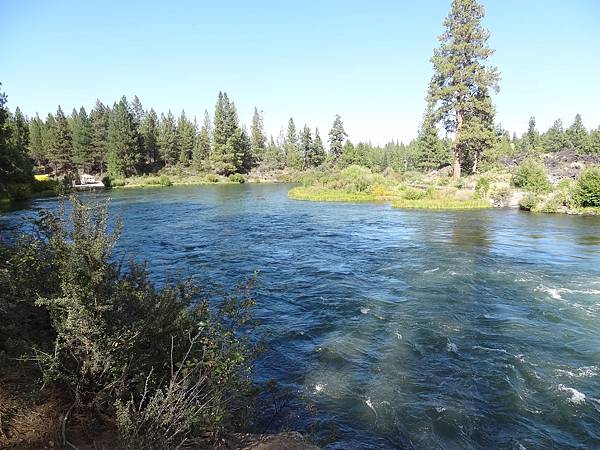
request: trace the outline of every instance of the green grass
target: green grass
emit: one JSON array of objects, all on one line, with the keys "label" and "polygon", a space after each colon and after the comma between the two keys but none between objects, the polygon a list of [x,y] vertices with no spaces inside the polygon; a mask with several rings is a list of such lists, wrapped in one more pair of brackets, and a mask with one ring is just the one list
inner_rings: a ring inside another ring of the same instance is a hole
[{"label": "green grass", "polygon": [[491,206],[490,202],[486,200],[476,199],[460,200],[449,198],[423,198],[413,200],[403,199],[392,202],[392,207],[396,208],[417,209],[453,210],[476,209],[490,208]]},{"label": "green grass", "polygon": [[296,200],[318,201],[329,202],[370,202],[380,200],[382,199],[370,193],[364,192],[351,193],[344,191],[332,189],[316,187],[297,187],[292,189],[288,193],[288,198]]}]

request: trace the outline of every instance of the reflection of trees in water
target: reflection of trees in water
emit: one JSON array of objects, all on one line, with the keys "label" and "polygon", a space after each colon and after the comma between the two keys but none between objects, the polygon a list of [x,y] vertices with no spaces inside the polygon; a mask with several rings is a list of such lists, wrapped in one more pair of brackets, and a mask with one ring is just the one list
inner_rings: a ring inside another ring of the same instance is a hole
[{"label": "reflection of trees in water", "polygon": [[488,214],[479,212],[460,212],[452,216],[450,225],[452,229],[452,243],[461,247],[476,247],[480,248],[484,251],[488,250],[490,246],[490,218]]}]

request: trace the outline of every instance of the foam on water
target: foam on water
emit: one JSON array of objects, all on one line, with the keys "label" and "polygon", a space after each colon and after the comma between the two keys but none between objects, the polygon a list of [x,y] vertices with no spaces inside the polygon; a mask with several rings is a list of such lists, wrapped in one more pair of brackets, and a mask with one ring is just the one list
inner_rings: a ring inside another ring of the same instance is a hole
[{"label": "foam on water", "polygon": [[598,366],[585,366],[575,369],[571,370],[563,369],[556,369],[557,375],[570,377],[571,378],[585,378],[594,377],[598,375]]},{"label": "foam on water", "polygon": [[584,403],[586,399],[586,395],[583,393],[573,388],[562,385],[564,384],[559,384],[558,387],[559,391],[565,392],[570,394],[571,396],[568,401],[571,403],[575,404],[579,404]]}]

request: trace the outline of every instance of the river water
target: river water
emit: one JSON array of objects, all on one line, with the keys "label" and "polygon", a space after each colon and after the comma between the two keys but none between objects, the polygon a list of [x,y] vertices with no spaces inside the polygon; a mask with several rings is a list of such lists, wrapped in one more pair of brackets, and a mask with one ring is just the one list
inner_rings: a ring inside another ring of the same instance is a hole
[{"label": "river water", "polygon": [[[115,190],[107,194],[111,199],[111,212],[125,222],[118,252],[149,260],[154,278],[161,282],[167,273],[191,275],[209,287],[226,287],[260,272],[255,292],[260,330],[267,347],[257,363],[257,382],[273,379],[290,392],[290,402],[272,424],[311,433],[327,449],[446,448],[526,449],[537,448],[600,448],[600,218],[532,214],[504,209],[458,212],[392,210],[389,205],[297,202],[287,199],[288,185],[255,184]],[[0,214],[0,225],[8,229],[37,208],[55,207],[55,199],[34,201],[30,209]]]}]

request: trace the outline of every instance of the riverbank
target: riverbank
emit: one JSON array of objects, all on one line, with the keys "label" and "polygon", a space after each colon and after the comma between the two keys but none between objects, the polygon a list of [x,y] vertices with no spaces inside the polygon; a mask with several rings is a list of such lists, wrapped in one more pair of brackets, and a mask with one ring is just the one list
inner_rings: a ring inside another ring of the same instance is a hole
[{"label": "riverbank", "polygon": [[291,189],[288,194],[289,198],[295,200],[333,202],[391,202],[393,208],[410,209],[438,209],[463,210],[496,207],[517,207],[531,212],[588,215],[600,215],[600,170],[593,166],[581,171],[576,180],[566,178],[554,183],[550,182],[543,167],[533,160],[525,160],[514,172],[500,170],[467,176],[457,181],[452,180],[446,171],[433,171],[427,174],[415,172],[396,173],[390,172],[383,174],[374,173],[364,167],[352,166],[335,173],[307,173],[299,180],[302,185]]}]

